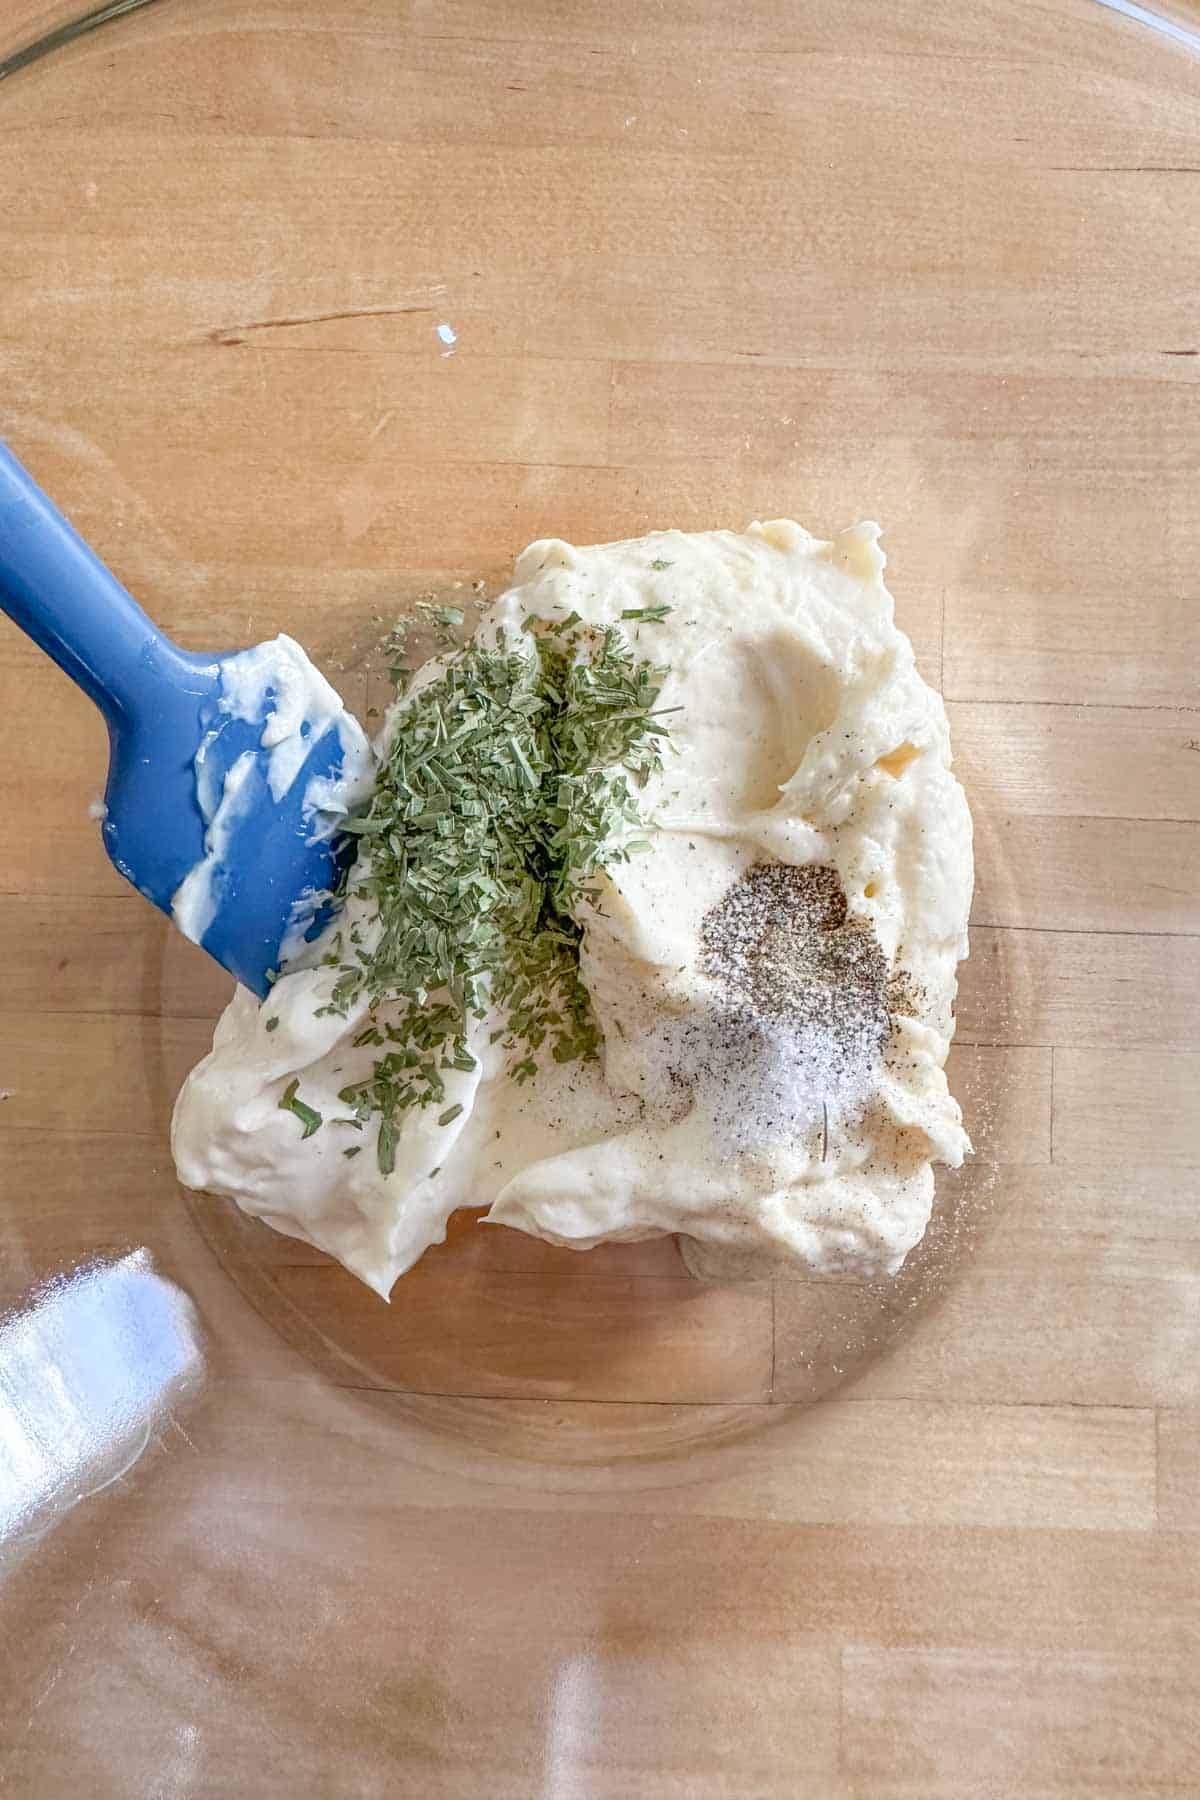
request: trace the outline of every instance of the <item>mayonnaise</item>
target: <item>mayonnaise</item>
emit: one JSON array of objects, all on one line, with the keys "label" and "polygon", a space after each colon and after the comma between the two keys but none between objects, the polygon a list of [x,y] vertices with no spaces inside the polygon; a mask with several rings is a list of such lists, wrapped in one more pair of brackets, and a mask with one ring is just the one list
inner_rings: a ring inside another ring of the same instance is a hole
[{"label": "mayonnaise", "polygon": [[[543,1065],[535,1082],[514,1084],[488,1018],[471,1024],[474,1071],[447,1071],[445,1101],[404,1115],[392,1173],[379,1172],[373,1134],[348,1125],[337,1092],[369,1074],[374,1052],[352,1043],[364,1020],[362,999],[343,1017],[320,1013],[336,977],[310,945],[262,1004],[239,989],[176,1104],[173,1147],[182,1181],[233,1198],[246,1212],[331,1253],[384,1296],[462,1207],[485,1207],[496,1222],[575,1248],[677,1232],[729,1250],[786,1257],[815,1271],[894,1272],[923,1233],[933,1200],[933,1161],[957,1166],[970,1147],[943,1073],[972,890],[971,818],[952,767],[943,702],[917,673],[909,640],[895,627],[875,525],[860,525],[826,543],[787,520],[736,533],[668,533],[584,550],[555,539],[532,544],[517,561],[516,584],[479,626],[485,633],[530,614],[614,625],[628,610],[668,606],[661,623],[625,623],[637,653],[670,666],[660,705],[673,708],[670,750],[641,795],[649,852],[609,869],[598,906],[584,908],[582,970],[605,1041],[600,1062]],[[893,986],[881,1033],[856,1036],[850,1054],[816,1013],[801,1029],[734,1025],[708,950],[714,917],[762,863],[833,870],[851,919]],[[327,1122],[309,1139],[278,1102],[292,1079]],[[350,920],[370,934],[368,903],[353,900]]]}]

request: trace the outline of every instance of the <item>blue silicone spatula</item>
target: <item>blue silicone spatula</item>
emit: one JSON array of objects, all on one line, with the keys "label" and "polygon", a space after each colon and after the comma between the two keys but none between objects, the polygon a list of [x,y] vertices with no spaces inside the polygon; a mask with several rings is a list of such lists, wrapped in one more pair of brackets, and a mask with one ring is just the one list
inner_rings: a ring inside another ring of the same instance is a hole
[{"label": "blue silicone spatula", "polygon": [[296,773],[281,794],[271,788],[271,748],[262,742],[278,695],[267,686],[259,717],[240,717],[228,707],[222,669],[231,657],[185,652],[163,635],[69,524],[11,453],[0,443],[0,607],[90,696],[105,717],[111,742],[102,837],[115,868],[168,915],[185,878],[204,860],[212,842],[196,784],[199,751],[210,794],[223,792],[223,775],[238,764],[238,803],[228,819],[198,942],[231,974],[262,997],[269,989],[285,937],[339,878],[351,841],[334,833],[328,817],[315,823],[310,796],[313,779],[340,780],[348,754],[346,724],[362,745],[361,734],[345,714],[341,728],[310,727],[311,748],[300,747]]}]

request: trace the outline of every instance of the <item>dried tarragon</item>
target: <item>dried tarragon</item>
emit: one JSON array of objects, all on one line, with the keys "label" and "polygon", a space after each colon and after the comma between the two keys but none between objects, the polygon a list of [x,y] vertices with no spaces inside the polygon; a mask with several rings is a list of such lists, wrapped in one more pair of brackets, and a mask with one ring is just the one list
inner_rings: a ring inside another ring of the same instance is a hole
[{"label": "dried tarragon", "polygon": [[[371,1075],[338,1095],[359,1125],[378,1117],[378,1166],[391,1172],[403,1113],[445,1099],[445,1070],[471,1071],[476,1060],[468,1045],[468,1022],[498,1015],[492,1037],[515,1055],[510,1072],[519,1083],[533,1077],[543,1044],[559,1062],[594,1059],[602,1039],[580,972],[580,906],[596,899],[596,873],[646,847],[628,832],[640,819],[635,792],[660,765],[667,730],[657,706],[667,669],[635,656],[619,626],[590,627],[574,614],[559,623],[529,615],[517,644],[500,628],[493,643],[472,643],[455,651],[438,678],[406,695],[370,805],[346,825],[362,842],[343,894],[372,903],[379,927],[365,935],[358,925],[336,935],[326,961],[339,971],[326,1011],[344,1017],[365,993],[369,1016],[353,1042],[379,1050]],[[658,607],[629,616],[656,623],[670,609]],[[392,673],[402,693],[410,672],[398,658]],[[438,1116],[447,1124],[462,1110],[454,1105]]]}]

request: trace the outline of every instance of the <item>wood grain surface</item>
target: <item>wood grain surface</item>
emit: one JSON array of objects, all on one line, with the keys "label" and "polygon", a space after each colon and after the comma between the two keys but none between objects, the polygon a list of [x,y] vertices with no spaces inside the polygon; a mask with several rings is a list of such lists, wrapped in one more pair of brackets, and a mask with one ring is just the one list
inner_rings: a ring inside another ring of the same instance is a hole
[{"label": "wood grain surface", "polygon": [[[1100,1799],[1200,1794],[1200,51],[1087,0],[869,3],[517,0],[162,0],[0,83],[0,431],[162,625],[191,647],[230,648],[288,630],[365,710],[379,623],[424,592],[499,586],[523,543],[544,534],[584,541],[792,514],[819,531],[879,518],[901,621],[945,699],[977,826],[978,887],[951,1069],[979,1150],[974,1171],[943,1183],[931,1237],[891,1290],[790,1278],[716,1286],[692,1278],[673,1242],[573,1256],[463,1217],[385,1306],[322,1256],[177,1189],[166,1136],[175,1089],[207,1044],[229,983],[115,876],[87,808],[104,789],[105,733],[83,697],[3,620],[0,632],[0,1790],[18,1795],[366,1795],[845,1800]],[[142,1294],[183,1296],[189,1372],[154,1411],[93,1407],[149,1365],[130,1315],[98,1312],[116,1270]],[[66,9],[17,0],[0,56]]]}]

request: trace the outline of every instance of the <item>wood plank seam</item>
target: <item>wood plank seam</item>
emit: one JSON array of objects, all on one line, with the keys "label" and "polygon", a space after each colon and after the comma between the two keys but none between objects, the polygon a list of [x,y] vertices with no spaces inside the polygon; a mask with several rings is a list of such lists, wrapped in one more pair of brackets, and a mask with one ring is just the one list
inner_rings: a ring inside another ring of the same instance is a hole
[{"label": "wood plank seam", "polygon": [[1176,942],[1200,942],[1200,934],[1187,931],[1176,932],[1135,929],[1125,930],[1115,929],[1091,930],[1073,927],[1055,927],[1039,925],[998,924],[972,918],[969,923],[972,929],[1015,934],[1026,933],[1081,938],[1086,940],[1109,938],[1146,938],[1169,939]]},{"label": "wood plank seam", "polygon": [[1161,1414],[1163,1409],[1157,1406],[1154,1410],[1154,1463],[1155,1469],[1154,1500],[1155,1530],[1161,1530],[1162,1494],[1163,1483]]},{"label": "wood plank seam", "polygon": [[1022,698],[1006,700],[952,693],[943,690],[943,700],[954,704],[969,705],[976,709],[988,707],[1010,710],[1015,707],[1040,708],[1086,712],[1091,711],[1148,713],[1163,712],[1175,715],[1196,716],[1200,721],[1200,706],[1166,702],[1160,703],[1146,702],[1138,703],[1107,700],[1091,701]]},{"label": "wood plank seam", "polygon": [[776,1371],[778,1358],[778,1325],[777,1284],[772,1280],[771,1287],[771,1359],[768,1380],[768,1404],[774,1405],[775,1400]]}]

